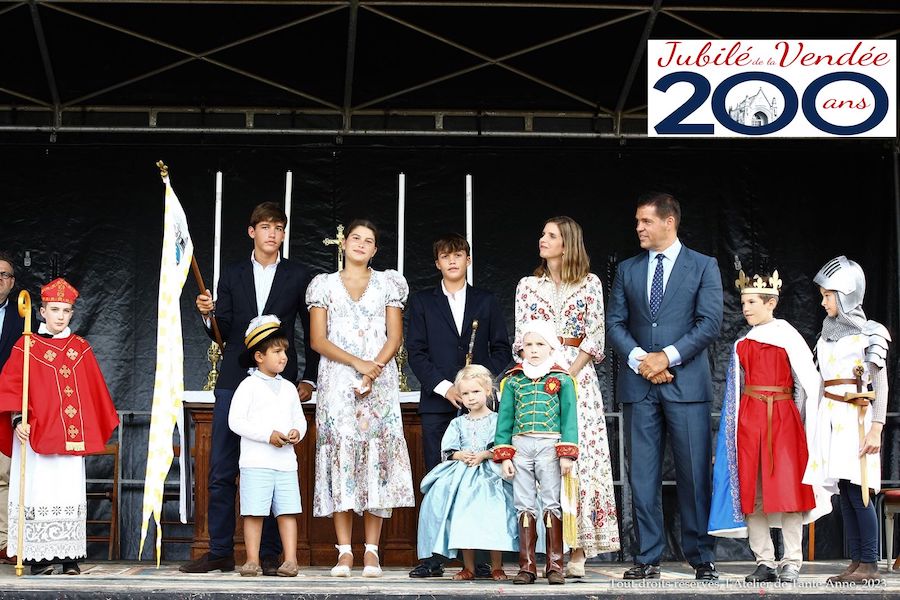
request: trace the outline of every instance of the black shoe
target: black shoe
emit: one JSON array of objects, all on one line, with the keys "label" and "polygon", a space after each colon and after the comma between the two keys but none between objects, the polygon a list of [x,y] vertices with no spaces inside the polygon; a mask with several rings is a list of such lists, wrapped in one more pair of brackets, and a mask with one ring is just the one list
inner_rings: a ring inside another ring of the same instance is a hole
[{"label": "black shoe", "polygon": [[50,563],[45,563],[41,563],[33,564],[30,568],[30,574],[35,576],[40,575],[51,575],[54,571],[54,565]]},{"label": "black shoe", "polygon": [[639,563],[627,570],[623,575],[623,579],[629,580],[658,579],[660,578],[660,569],[659,565],[655,565]]},{"label": "black shoe", "polygon": [[234,556],[220,557],[216,557],[207,553],[197,559],[180,566],[179,571],[186,573],[204,573],[219,570],[222,572],[229,572],[234,570],[235,566]]},{"label": "black shoe", "polygon": [[66,575],[80,575],[81,573],[80,567],[76,561],[66,561],[62,563],[62,573]]},{"label": "black shoe", "polygon": [[265,576],[278,576],[278,569],[281,564],[281,562],[278,556],[260,556],[260,566],[262,570],[262,574]]},{"label": "black shoe", "polygon": [[[409,572],[409,577],[414,578],[443,577],[444,571],[441,563],[432,559],[423,561]],[[476,566],[476,568],[476,574],[478,571]]]},{"label": "black shoe", "polygon": [[695,579],[703,581],[717,581],[719,578],[719,574],[715,567],[714,563],[709,562],[705,563],[701,563],[695,566]]},{"label": "black shoe", "polygon": [[492,579],[492,571],[490,563],[476,563],[474,574],[476,579]]},{"label": "black shoe", "polygon": [[745,577],[746,582],[760,583],[763,582],[777,582],[777,576],[776,569],[763,564],[759,564],[753,573]]}]

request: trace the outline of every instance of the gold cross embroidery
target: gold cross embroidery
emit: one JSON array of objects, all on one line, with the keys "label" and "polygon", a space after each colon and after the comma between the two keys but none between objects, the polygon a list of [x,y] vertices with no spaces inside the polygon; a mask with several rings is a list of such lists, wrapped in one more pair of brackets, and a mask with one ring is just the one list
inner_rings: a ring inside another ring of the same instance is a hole
[{"label": "gold cross embroidery", "polygon": [[59,370],[60,375],[61,375],[65,378],[69,378],[71,374],[71,370],[67,365],[63,365]]},{"label": "gold cross embroidery", "polygon": [[70,404],[65,410],[66,415],[71,419],[72,418],[77,414],[77,409],[75,409],[75,407]]},{"label": "gold cross embroidery", "polygon": [[71,396],[74,392],[74,391],[71,387],[67,385],[64,390],[63,390],[67,397],[71,397]]},{"label": "gold cross embroidery", "polygon": [[66,353],[66,355],[69,359],[73,361],[78,357],[78,353],[75,349],[71,348],[69,348]]},{"label": "gold cross embroidery", "polygon": [[78,434],[80,430],[73,425],[70,425],[67,430],[70,437],[74,439]]},{"label": "gold cross embroidery", "polygon": [[44,359],[50,362],[53,362],[57,355],[56,353],[51,350],[47,350],[44,355]]}]

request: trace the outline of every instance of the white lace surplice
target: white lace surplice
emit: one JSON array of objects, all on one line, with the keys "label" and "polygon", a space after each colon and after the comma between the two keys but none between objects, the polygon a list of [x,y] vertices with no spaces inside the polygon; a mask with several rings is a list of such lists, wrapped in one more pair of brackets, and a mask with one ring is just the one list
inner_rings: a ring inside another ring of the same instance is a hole
[{"label": "white lace surplice", "polygon": [[86,557],[86,493],[85,462],[82,456],[37,454],[26,443],[25,508],[24,549],[21,554],[18,547],[19,505],[20,442],[14,439],[9,482],[8,556],[21,555],[23,560],[76,559]]}]

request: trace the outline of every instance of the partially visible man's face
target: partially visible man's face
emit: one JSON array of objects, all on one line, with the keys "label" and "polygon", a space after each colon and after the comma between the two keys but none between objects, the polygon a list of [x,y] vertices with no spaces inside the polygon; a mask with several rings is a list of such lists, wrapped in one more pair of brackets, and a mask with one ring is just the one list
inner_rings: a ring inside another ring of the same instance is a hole
[{"label": "partially visible man's face", "polygon": [[674,221],[674,217],[660,218],[654,206],[646,205],[638,208],[635,215],[636,225],[636,230],[641,248],[647,250],[660,251],[664,250],[673,243],[676,235]]},{"label": "partially visible man's face", "polygon": [[0,260],[0,304],[6,301],[15,283],[14,270],[12,265],[8,262],[4,260]]}]

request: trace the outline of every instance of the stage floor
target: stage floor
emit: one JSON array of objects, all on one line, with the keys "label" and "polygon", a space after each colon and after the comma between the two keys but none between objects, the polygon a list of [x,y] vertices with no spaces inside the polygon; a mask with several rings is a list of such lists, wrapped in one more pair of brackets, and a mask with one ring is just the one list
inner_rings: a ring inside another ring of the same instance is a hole
[{"label": "stage floor", "polygon": [[[90,598],[129,598],[140,599],[189,598],[196,599],[267,598],[322,599],[382,596],[398,599],[438,598],[446,600],[477,597],[528,598],[548,597],[589,598],[664,595],[670,600],[711,595],[756,598],[769,595],[833,598],[835,594],[889,598],[900,597],[900,574],[882,572],[886,584],[878,586],[835,587],[825,584],[826,577],[842,570],[846,562],[822,561],[804,565],[799,584],[745,584],[742,578],[755,567],[751,562],[717,563],[721,578],[718,583],[701,583],[693,580],[693,571],[684,563],[664,563],[662,579],[648,582],[627,582],[620,579],[628,565],[620,563],[588,564],[585,578],[579,580],[569,579],[564,586],[550,586],[542,579],[529,586],[515,586],[508,582],[479,581],[455,582],[450,578],[457,569],[451,567],[444,578],[410,579],[405,569],[388,569],[380,579],[361,578],[361,568],[356,568],[353,577],[344,579],[330,577],[326,568],[304,568],[297,578],[260,577],[243,579],[237,573],[183,574],[177,570],[178,564],[165,564],[158,570],[146,563],[106,562],[84,562],[81,576],[52,575],[15,577],[14,566],[0,565],[0,598],[34,599],[59,598],[74,600]],[[508,575],[515,574],[514,564],[506,564]]]}]

